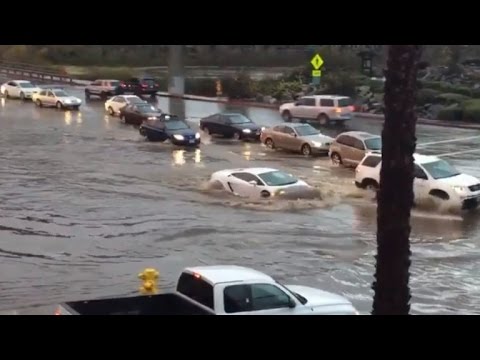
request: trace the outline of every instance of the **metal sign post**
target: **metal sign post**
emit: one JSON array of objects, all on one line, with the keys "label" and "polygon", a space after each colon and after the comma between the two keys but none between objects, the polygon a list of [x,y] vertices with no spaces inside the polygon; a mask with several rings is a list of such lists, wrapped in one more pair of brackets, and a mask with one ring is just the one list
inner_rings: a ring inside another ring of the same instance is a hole
[{"label": "metal sign post", "polygon": [[320,69],[324,63],[323,59],[322,58],[319,54],[317,54],[312,58],[311,63],[313,67],[312,74],[312,83],[315,87],[320,85],[320,80],[322,75],[322,71]]}]

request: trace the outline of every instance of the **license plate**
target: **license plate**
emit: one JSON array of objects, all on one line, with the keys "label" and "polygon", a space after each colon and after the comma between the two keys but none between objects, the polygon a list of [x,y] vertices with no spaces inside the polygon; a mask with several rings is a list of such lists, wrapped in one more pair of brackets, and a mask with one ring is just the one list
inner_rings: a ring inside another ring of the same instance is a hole
[{"label": "license plate", "polygon": [[189,140],[189,143],[193,144],[194,142],[195,144],[195,140]]}]

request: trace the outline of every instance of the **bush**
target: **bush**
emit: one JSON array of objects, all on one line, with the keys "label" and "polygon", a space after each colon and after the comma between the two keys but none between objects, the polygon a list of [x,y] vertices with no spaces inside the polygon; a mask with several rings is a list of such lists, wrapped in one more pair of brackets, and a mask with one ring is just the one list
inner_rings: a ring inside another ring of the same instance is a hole
[{"label": "bush", "polygon": [[216,84],[215,79],[205,78],[203,79],[186,79],[185,84],[185,93],[193,95],[209,97],[216,97]]},{"label": "bush", "polygon": [[134,76],[135,76],[135,72],[131,68],[125,67],[114,67],[110,68],[104,67],[90,67],[86,68],[84,72],[76,74],[71,74],[76,78],[85,80],[106,79],[126,80]]},{"label": "bush", "polygon": [[465,121],[480,122],[480,100],[472,100],[466,101],[463,105],[463,120]]},{"label": "bush", "polygon": [[440,120],[455,121],[459,121],[463,120],[463,113],[462,108],[461,108],[456,105],[448,107],[447,107],[441,110],[438,114],[438,119]]},{"label": "bush", "polygon": [[434,103],[437,97],[439,96],[440,92],[436,90],[432,89],[424,88],[426,89],[422,89],[418,90],[417,95],[417,105],[422,105],[430,103]]},{"label": "bush", "polygon": [[347,96],[355,96],[356,92],[356,83],[351,73],[345,72],[339,72],[337,73],[329,73],[322,79],[325,86],[325,92],[332,94],[335,94]]},{"label": "bush", "polygon": [[443,93],[445,94],[441,94],[436,97],[434,102],[437,103],[449,105],[455,104],[462,103],[472,98],[470,98],[470,97],[456,93]]},{"label": "bush", "polygon": [[472,94],[472,89],[466,86],[454,85],[447,83],[439,81],[421,81],[421,84],[423,88],[427,88],[436,90],[443,93],[452,93],[464,95],[470,97],[474,94]]}]

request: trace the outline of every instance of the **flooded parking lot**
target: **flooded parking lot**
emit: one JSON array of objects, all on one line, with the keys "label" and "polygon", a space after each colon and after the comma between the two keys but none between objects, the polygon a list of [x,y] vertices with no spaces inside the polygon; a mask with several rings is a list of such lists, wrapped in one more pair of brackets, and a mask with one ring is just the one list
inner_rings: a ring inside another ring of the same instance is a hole
[{"label": "flooded parking lot", "polygon": [[[306,158],[300,155],[270,150],[258,143],[245,143],[202,135],[202,146],[196,150],[185,150],[165,144],[146,143],[135,128],[121,124],[119,119],[105,114],[102,101],[86,102],[79,112],[35,108],[34,104],[0,98],[0,105],[0,231],[0,310],[17,309],[25,313],[52,313],[52,304],[62,301],[136,293],[138,286],[136,274],[144,268],[153,266],[160,271],[162,288],[172,288],[182,267],[199,264],[238,264],[256,268],[273,275],[284,282],[308,285],[343,294],[362,312],[370,311],[372,294],[370,289],[374,268],[376,217],[374,200],[354,187],[352,170],[332,167],[325,157]],[[413,211],[412,312],[430,314],[477,313],[480,298],[479,261],[479,214],[464,217],[432,211]],[[322,190],[322,200],[280,201],[247,201],[207,189],[206,183],[211,173],[221,169],[248,166],[266,166],[287,170]],[[480,146],[480,131],[418,126],[417,134],[422,154],[443,154],[459,169],[475,176],[480,176],[478,153],[458,153]],[[158,105],[162,110],[185,115],[195,127],[201,117],[223,110],[239,110],[265,127],[282,121],[274,110],[251,108],[227,108],[223,105],[193,101],[174,101],[159,97]],[[381,133],[381,123],[376,120],[354,119],[349,125],[349,129]],[[332,136],[345,129],[330,128],[324,132]],[[73,94],[83,98],[82,90],[71,90]]]}]

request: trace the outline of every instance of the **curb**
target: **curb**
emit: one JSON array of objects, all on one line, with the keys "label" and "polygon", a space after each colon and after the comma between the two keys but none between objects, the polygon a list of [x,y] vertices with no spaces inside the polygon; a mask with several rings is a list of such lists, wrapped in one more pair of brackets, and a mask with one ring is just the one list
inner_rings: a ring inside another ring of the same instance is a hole
[{"label": "curb", "polygon": [[[250,107],[273,109],[278,109],[280,105],[274,104],[267,104],[237,100],[230,100],[223,98],[214,98],[191,95],[173,95],[168,93],[160,92],[156,94],[161,97],[174,98],[187,100],[191,100],[225,104]],[[417,118],[417,124],[424,125],[441,127],[480,130],[480,124],[476,124],[463,122],[449,122],[440,120],[436,120],[421,118]],[[366,113],[355,112],[355,117],[381,121],[384,121],[384,115]]]}]

